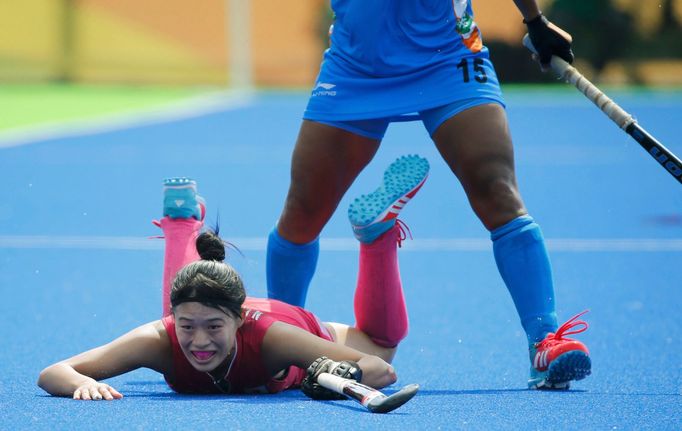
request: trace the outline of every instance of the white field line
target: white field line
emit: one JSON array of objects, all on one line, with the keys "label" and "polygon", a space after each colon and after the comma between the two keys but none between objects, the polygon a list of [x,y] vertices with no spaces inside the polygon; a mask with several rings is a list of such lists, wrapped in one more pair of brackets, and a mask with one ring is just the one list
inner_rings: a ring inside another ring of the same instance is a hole
[{"label": "white field line", "polygon": [[[0,249],[90,249],[113,250],[163,250],[164,241],[156,238],[112,236],[22,236],[0,235]],[[549,251],[560,252],[682,252],[682,239],[627,238],[613,239],[556,238],[546,240]],[[402,250],[406,252],[433,251],[492,251],[491,243],[488,239],[472,238],[426,238],[403,242]],[[320,248],[324,251],[354,251],[358,249],[358,242],[352,238],[322,238]],[[245,251],[265,251],[267,241],[265,237],[243,237],[241,238],[229,238],[230,242]]]},{"label": "white field line", "polygon": [[133,109],[117,113],[103,115],[88,119],[67,120],[13,128],[0,132],[0,149],[35,143],[47,140],[91,135],[138,127],[164,123],[197,117],[208,114],[242,107],[248,105],[253,97],[253,92],[232,90],[217,92],[191,97],[154,106]]}]

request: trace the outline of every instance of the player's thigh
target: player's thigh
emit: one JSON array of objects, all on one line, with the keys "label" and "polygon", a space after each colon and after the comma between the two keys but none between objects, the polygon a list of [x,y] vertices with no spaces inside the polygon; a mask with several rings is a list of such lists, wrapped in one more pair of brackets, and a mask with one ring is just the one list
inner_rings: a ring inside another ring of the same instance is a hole
[{"label": "player's thigh", "polygon": [[374,355],[379,357],[390,364],[395,355],[397,348],[388,348],[378,345],[371,340],[365,333],[358,329],[344,324],[332,322],[325,322],[324,324],[331,333],[337,343],[347,346],[364,353]]},{"label": "player's thigh", "polygon": [[435,131],[432,136],[439,151],[462,184],[474,210],[488,229],[494,228],[524,213],[525,209],[516,184],[513,149],[506,114],[502,106],[496,103],[487,103],[471,107],[445,120]]},{"label": "player's thigh", "polygon": [[514,165],[513,149],[505,112],[501,106],[495,103],[484,103],[466,109],[451,116],[442,122],[432,135],[433,140],[444,159],[456,174],[463,177],[474,176],[483,167],[490,169],[497,169],[506,173],[513,173]]},{"label": "player's thigh", "polygon": [[306,242],[314,239],[333,213],[342,197],[360,172],[372,159],[380,144],[379,140],[326,124],[305,120],[302,124],[292,158],[291,167],[291,181],[284,209],[278,225],[280,233],[292,242]]},{"label": "player's thigh", "polygon": [[292,158],[292,186],[303,192],[314,189],[324,188],[336,190],[352,182],[359,173],[372,159],[380,144],[380,139],[364,136],[356,132],[339,127],[314,121],[304,120],[301,126]]}]

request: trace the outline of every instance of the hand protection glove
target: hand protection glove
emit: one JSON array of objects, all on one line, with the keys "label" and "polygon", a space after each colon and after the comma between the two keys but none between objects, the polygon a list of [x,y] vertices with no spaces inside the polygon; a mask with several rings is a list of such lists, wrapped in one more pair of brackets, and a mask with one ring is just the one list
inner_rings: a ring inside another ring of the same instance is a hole
[{"label": "hand protection glove", "polygon": [[346,361],[336,362],[324,356],[315,360],[308,368],[306,377],[302,380],[301,388],[304,394],[313,399],[320,400],[341,400],[346,398],[345,396],[332,391],[318,384],[317,379],[320,374],[325,372],[345,378],[360,381],[362,377],[362,371],[356,362],[350,361]]},{"label": "hand protection glove", "polygon": [[573,63],[574,57],[571,47],[572,38],[569,34],[547,20],[548,19],[541,14],[534,18],[528,21],[524,20],[524,22],[527,26],[530,39],[538,55],[543,70],[549,68],[552,55],[556,55],[569,63]]}]

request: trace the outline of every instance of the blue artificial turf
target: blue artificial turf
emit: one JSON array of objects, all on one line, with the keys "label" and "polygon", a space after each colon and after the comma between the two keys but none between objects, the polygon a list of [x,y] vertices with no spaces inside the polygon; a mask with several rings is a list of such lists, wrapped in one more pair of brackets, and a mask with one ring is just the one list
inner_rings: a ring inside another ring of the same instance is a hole
[{"label": "blue artificial turf", "polygon": [[[353,323],[352,298],[358,259],[344,211],[355,195],[373,190],[383,169],[397,156],[414,152],[428,158],[433,169],[425,186],[401,215],[415,236],[400,251],[402,277],[410,315],[410,335],[400,346],[395,362],[400,380],[389,392],[406,383],[420,383],[420,393],[404,407],[388,415],[371,415],[354,402],[315,402],[295,390],[268,396],[183,396],[172,393],[157,373],[142,369],[109,381],[126,396],[121,401],[88,403],[48,396],[35,385],[39,371],[48,364],[109,341],[135,326],[159,318],[163,242],[145,238],[160,234],[148,221],[161,215],[161,179],[171,176],[194,176],[207,203],[209,223],[220,215],[222,236],[242,241],[244,256],[233,254],[231,261],[243,275],[250,295],[265,295],[265,239],[280,211],[288,184],[290,155],[306,98],[305,94],[261,93],[250,106],[169,123],[0,149],[0,164],[5,190],[0,205],[0,303],[4,337],[0,354],[0,429],[75,429],[85,427],[110,427],[116,429],[177,429],[189,427],[215,429],[680,429],[682,425],[682,330],[679,270],[682,259],[682,188],[631,140],[579,94],[550,92],[509,93],[508,111],[516,148],[518,179],[527,206],[548,237],[556,284],[560,321],[589,307],[590,330],[577,336],[590,347],[594,374],[565,392],[526,391],[528,368],[525,340],[512,303],[496,270],[485,231],[473,214],[457,181],[441,160],[420,123],[393,124],[373,163],[362,173],[323,232],[322,252],[307,304],[321,319]],[[679,155],[682,100],[680,93],[620,93],[610,95],[637,116],[643,126]]]}]

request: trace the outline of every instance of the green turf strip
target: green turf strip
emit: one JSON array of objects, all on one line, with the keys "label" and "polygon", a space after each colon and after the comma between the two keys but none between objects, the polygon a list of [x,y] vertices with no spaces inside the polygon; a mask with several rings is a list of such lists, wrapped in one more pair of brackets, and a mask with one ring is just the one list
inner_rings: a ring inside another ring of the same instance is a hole
[{"label": "green turf strip", "polygon": [[[21,127],[38,126],[42,124],[73,120],[91,119],[107,115],[154,107],[213,92],[221,89],[215,88],[143,86],[68,84],[22,84],[18,85],[0,84],[0,131]],[[576,90],[570,86],[557,83],[552,85],[506,85],[502,88],[508,96],[519,94],[531,95],[535,93],[579,96]],[[651,92],[657,96],[680,97],[682,89],[678,88],[662,92],[644,88],[631,87],[626,90],[632,92]],[[305,93],[308,89],[296,89],[295,92]],[[276,92],[283,89],[271,89]]]},{"label": "green turf strip", "polygon": [[21,85],[10,85],[2,84],[0,88],[0,103],[2,114],[0,118],[0,131],[18,127],[73,120],[95,118],[105,115],[153,107],[195,96],[212,91],[188,87],[164,87],[93,85],[49,84]]}]

